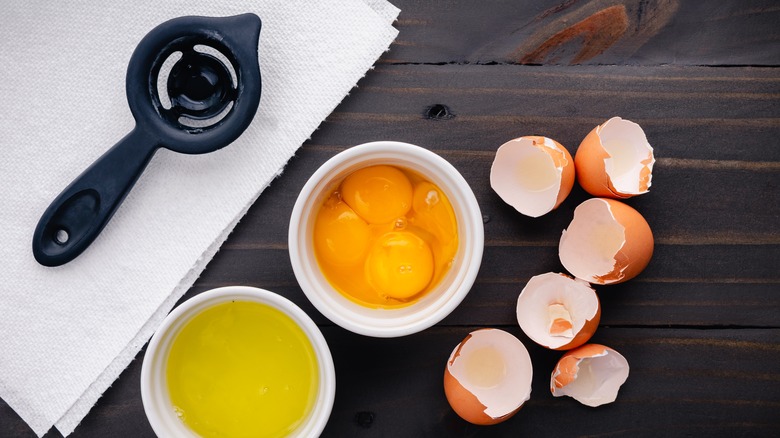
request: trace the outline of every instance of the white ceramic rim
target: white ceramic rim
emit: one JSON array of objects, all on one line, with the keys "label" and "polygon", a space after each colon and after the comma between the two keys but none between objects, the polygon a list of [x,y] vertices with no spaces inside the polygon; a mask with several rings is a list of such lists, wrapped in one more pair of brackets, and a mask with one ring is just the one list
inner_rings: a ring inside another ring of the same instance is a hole
[{"label": "white ceramic rim", "polygon": [[305,332],[313,347],[317,358],[319,371],[319,391],[312,410],[306,420],[291,436],[296,437],[307,437],[319,435],[325,427],[330,415],[335,397],[335,369],[328,345],[320,330],[306,313],[289,300],[275,293],[262,289],[245,286],[226,286],[201,293],[179,305],[166,317],[152,338],[147,348],[142,366],[141,377],[141,394],[145,413],[155,433],[162,437],[199,437],[176,417],[169,398],[165,376],[165,370],[167,355],[173,340],[183,325],[197,314],[214,305],[232,300],[251,301],[269,305],[291,317]]},{"label": "white ceramic rim", "polygon": [[[351,147],[328,160],[312,175],[302,189],[292,210],[288,240],[288,246],[292,267],[299,284],[309,300],[323,315],[336,324],[355,333],[376,337],[397,337],[419,332],[439,322],[453,311],[469,292],[475,280],[481,264],[484,242],[484,229],[481,211],[471,188],[455,167],[438,155],[428,150],[412,144],[390,141],[378,141]],[[458,225],[459,245],[456,261],[437,287],[415,304],[397,309],[371,309],[350,301],[331,286],[319,270],[309,237],[316,215],[316,210],[325,197],[351,171],[374,164],[388,164],[410,169],[419,173],[441,188],[447,195],[453,207]]]}]

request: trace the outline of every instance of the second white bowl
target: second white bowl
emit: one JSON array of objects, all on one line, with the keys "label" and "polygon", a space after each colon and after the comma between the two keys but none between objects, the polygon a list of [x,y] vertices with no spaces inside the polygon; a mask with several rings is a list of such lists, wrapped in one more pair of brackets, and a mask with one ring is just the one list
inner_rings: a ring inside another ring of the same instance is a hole
[{"label": "second white bowl", "polygon": [[266,290],[244,286],[229,286],[203,292],[179,305],[167,316],[150,341],[145,354],[141,375],[141,392],[144,409],[148,419],[155,433],[161,437],[181,437],[194,438],[198,436],[177,417],[170,399],[166,377],[166,368],[168,355],[174,340],[184,325],[188,323],[194,316],[215,305],[231,301],[253,301],[270,306],[289,316],[304,332],[311,343],[316,355],[319,371],[319,386],[313,409],[299,427],[293,432],[292,437],[307,437],[319,435],[327,424],[335,397],[335,370],[331,354],[325,339],[316,325],[302,310],[289,300],[277,294]]}]

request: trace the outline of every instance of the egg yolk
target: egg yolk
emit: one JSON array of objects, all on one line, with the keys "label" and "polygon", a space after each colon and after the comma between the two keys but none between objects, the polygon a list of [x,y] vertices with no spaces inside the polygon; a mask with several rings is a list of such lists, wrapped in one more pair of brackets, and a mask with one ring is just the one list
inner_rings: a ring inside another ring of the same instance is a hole
[{"label": "egg yolk", "polygon": [[391,221],[406,214],[411,207],[413,189],[410,181],[401,171],[394,167],[383,165],[364,168],[356,171],[351,174],[343,181],[341,193],[345,202],[358,214],[369,223],[382,223]]},{"label": "egg yolk", "polygon": [[320,259],[336,266],[352,266],[363,261],[364,255],[370,244],[370,232],[368,224],[347,205],[339,201],[337,196],[332,196],[323,205],[315,222],[314,237],[315,251]]},{"label": "egg yolk", "polygon": [[451,204],[442,190],[416,173],[398,167],[379,165],[360,169],[347,176],[321,205],[315,220],[313,239],[315,254],[322,273],[334,288],[350,300],[369,307],[393,308],[409,305],[422,297],[442,279],[450,267],[458,249],[457,223]]},{"label": "egg yolk", "polygon": [[415,295],[423,290],[430,282],[433,276],[434,267],[433,254],[428,244],[422,239],[414,234],[404,231],[385,233],[373,246],[368,255],[365,266],[368,280],[380,293],[394,298],[405,299]]}]

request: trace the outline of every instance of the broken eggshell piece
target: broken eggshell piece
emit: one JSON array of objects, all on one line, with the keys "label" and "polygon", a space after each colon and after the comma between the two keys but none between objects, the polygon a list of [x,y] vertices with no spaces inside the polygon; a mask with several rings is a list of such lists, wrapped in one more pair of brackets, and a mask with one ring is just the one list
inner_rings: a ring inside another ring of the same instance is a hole
[{"label": "broken eggshell piece", "polygon": [[532,217],[539,217],[557,208],[570,193],[574,183],[575,175],[574,162],[569,152],[559,143],[549,138],[540,136],[524,136],[507,142],[498,148],[491,169],[490,180],[492,189],[507,203],[523,214]]},{"label": "broken eggshell piece", "polygon": [[629,372],[629,366],[627,360],[615,350],[599,344],[586,344],[565,354],[558,362],[551,376],[550,388],[554,397],[569,396],[587,406],[595,407],[615,401],[620,387],[627,379]]},{"label": "broken eggshell piece", "polygon": [[530,397],[532,377],[532,365],[530,356],[522,342],[510,333],[497,329],[481,329],[472,332],[454,349],[447,363],[444,375],[444,388],[446,397],[453,410],[463,419],[476,425],[490,425],[502,422],[514,415]]},{"label": "broken eggshell piece", "polygon": [[599,300],[595,292],[587,282],[558,273],[545,273],[531,278],[518,297],[516,313],[518,322],[524,333],[533,341],[546,348],[558,350],[565,350],[577,347],[588,341],[598,327],[601,313]]},{"label": "broken eggshell piece", "polygon": [[624,282],[638,275],[648,264],[653,254],[654,244],[652,232],[647,222],[638,211],[619,201],[603,198],[592,198],[581,203],[574,211],[574,218],[567,228],[563,231],[559,246],[559,256],[562,264],[574,276],[590,283],[603,284],[612,284]]},{"label": "broken eggshell piece", "polygon": [[576,169],[577,179],[582,188],[594,196],[616,198],[627,198],[647,193],[651,185],[652,171],[655,162],[653,151],[642,128],[635,123],[616,116],[595,128],[587,135],[578,148],[574,158]]}]

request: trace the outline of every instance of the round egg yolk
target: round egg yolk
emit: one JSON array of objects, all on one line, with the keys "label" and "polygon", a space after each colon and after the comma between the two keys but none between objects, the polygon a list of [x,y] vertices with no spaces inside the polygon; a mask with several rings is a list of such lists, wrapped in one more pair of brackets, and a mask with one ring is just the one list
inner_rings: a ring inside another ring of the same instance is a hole
[{"label": "round egg yolk", "polygon": [[386,223],[405,215],[411,209],[413,193],[412,184],[404,173],[398,169],[388,165],[377,165],[368,167],[355,171],[344,180],[341,186],[341,195],[344,201],[361,217],[371,224]]},{"label": "round egg yolk", "polygon": [[381,293],[387,296],[399,299],[405,299],[411,297],[424,290],[433,277],[434,267],[433,254],[429,245],[422,239],[413,233],[404,231],[386,233],[380,237],[370,249],[365,266],[366,275],[369,283]]},{"label": "round egg yolk", "polygon": [[370,243],[371,235],[368,224],[348,206],[342,202],[339,202],[334,195],[324,203],[317,216],[314,228],[314,238],[315,250],[319,259],[335,266],[344,267],[355,265],[363,261]]}]

